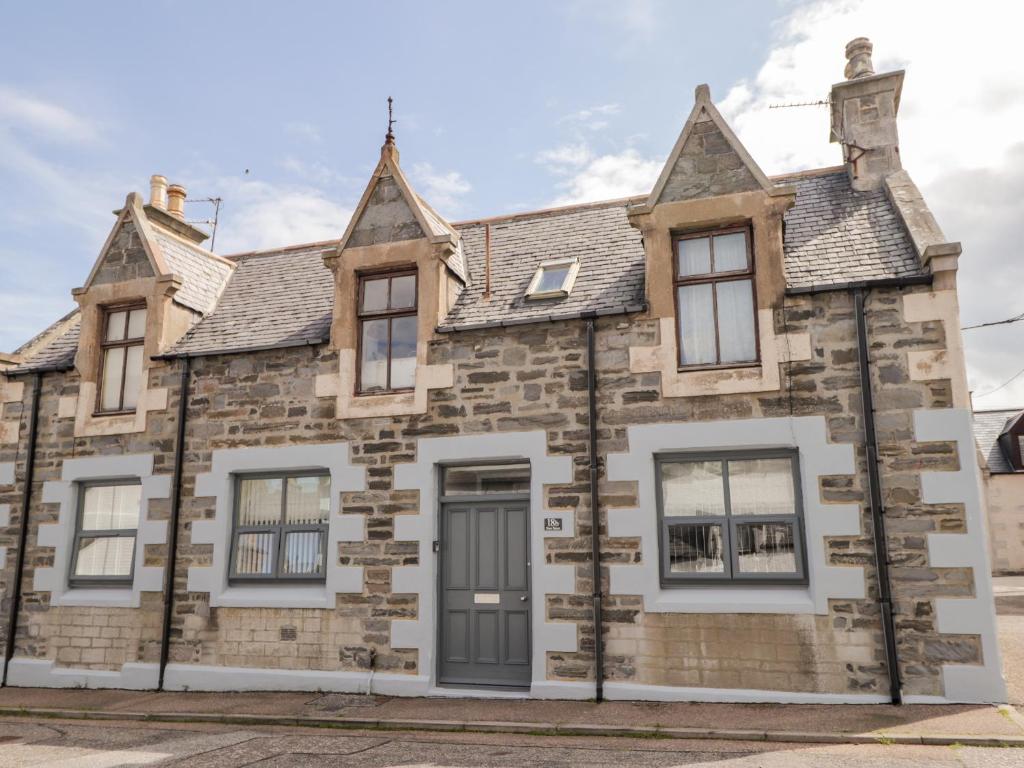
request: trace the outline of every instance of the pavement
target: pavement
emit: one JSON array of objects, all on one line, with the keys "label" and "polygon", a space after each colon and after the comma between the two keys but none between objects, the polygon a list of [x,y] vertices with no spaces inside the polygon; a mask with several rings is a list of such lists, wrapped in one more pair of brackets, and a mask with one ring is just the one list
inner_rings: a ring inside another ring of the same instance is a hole
[{"label": "pavement", "polygon": [[152,692],[0,688],[0,766],[66,766],[70,768],[109,768],[122,765],[309,766],[328,765],[393,766],[555,766],[580,764],[760,766],[925,766],[1024,765],[1024,577],[997,578],[994,587],[1010,704],[1002,707],[965,705],[810,705],[544,701],[519,699],[410,699],[357,694]]},{"label": "pavement", "polygon": [[281,726],[238,727],[215,724],[190,724],[8,719],[0,718],[0,768],[115,768],[119,766],[147,766],[203,768],[321,768],[328,766],[362,768],[566,768],[583,765],[599,768],[699,766],[723,768],[1024,768],[1024,750],[957,746],[870,744],[803,744],[758,742],[509,734],[355,730],[343,731]]}]

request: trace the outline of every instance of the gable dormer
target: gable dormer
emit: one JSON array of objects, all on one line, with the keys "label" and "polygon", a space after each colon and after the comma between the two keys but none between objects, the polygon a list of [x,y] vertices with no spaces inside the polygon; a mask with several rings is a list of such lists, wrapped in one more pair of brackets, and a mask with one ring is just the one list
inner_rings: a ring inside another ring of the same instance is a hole
[{"label": "gable dormer", "polygon": [[660,337],[658,346],[632,350],[631,367],[635,372],[660,371],[665,397],[769,391],[780,387],[779,362],[802,353],[802,345],[780,344],[774,330],[773,312],[784,295],[783,216],[795,201],[795,188],[773,185],[742,144],[712,102],[707,85],[697,87],[694,105],[652,191],[644,202],[629,207],[629,222],[643,233],[646,264],[646,295],[650,316],[659,322]]},{"label": "gable dormer", "polygon": [[234,267],[231,263],[201,248],[200,244],[207,236],[184,221],[184,189],[176,185],[168,188],[163,177],[154,176],[151,204],[144,205],[139,194],[130,192],[103,247],[83,286],[72,291],[81,315],[81,330],[74,364],[81,380],[76,402],[62,404],[63,411],[75,413],[75,435],[144,432],[147,412],[166,408],[167,390],[149,387],[149,371],[162,363],[153,360],[177,342],[202,316],[212,310]]},{"label": "gable dormer", "polygon": [[452,366],[427,364],[428,347],[441,320],[445,317],[468,280],[460,235],[415,192],[399,165],[399,152],[389,131],[377,165],[337,248],[323,259],[334,279],[334,303],[330,345],[338,352],[338,371],[318,378],[318,394],[337,398],[337,418],[425,413],[427,390],[452,386]]}]

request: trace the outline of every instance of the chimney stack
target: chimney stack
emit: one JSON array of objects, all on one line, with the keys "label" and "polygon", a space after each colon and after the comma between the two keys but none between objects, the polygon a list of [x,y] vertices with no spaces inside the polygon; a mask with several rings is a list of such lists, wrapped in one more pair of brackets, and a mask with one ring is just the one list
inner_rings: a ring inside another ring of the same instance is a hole
[{"label": "chimney stack", "polygon": [[160,210],[167,211],[167,196],[168,182],[165,176],[157,174],[151,175],[150,186],[150,205]]},{"label": "chimney stack", "polygon": [[879,189],[887,176],[901,169],[896,118],[899,106],[904,74],[902,70],[875,75],[871,57],[873,46],[867,38],[859,37],[850,41],[845,48],[847,62],[844,73],[846,80],[833,85],[830,98],[831,106],[831,141],[841,143],[845,162],[854,190],[865,191]]},{"label": "chimney stack", "polygon": [[182,185],[172,184],[166,189],[167,199],[167,204],[166,209],[168,214],[184,222],[184,206],[186,195],[186,190]]}]

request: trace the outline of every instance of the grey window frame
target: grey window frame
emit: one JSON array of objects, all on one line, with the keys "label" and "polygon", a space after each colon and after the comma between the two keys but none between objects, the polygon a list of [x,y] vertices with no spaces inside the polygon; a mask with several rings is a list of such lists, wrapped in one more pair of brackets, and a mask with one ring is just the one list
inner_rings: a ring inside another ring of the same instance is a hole
[{"label": "grey window frame", "polygon": [[[142,498],[141,493],[139,515],[135,527],[130,529],[108,529],[83,531],[84,507],[86,492],[89,488],[96,487],[126,486],[131,485],[141,486],[141,480],[137,478],[117,478],[110,479],[82,481],[77,483],[76,516],[75,527],[68,581],[69,588],[84,587],[124,587],[133,585],[135,563],[138,547],[138,532],[143,511],[141,506]],[[108,538],[120,538],[129,536],[135,539],[128,576],[75,576],[81,539]]]},{"label": "grey window frame", "polygon": [[[327,557],[329,521],[319,524],[284,524],[287,506],[287,479],[298,477],[331,477],[327,469],[305,469],[296,470],[241,473],[233,474],[232,524],[229,563],[229,584],[273,583],[286,582],[325,583],[329,562]],[[255,480],[260,479],[282,479],[281,514],[277,525],[243,526],[239,523],[240,488],[242,480]],[[288,533],[322,531],[322,553],[324,565],[323,575],[283,574],[284,542]],[[238,574],[236,559],[238,538],[246,533],[274,533],[276,550],[274,560],[274,570],[272,574]]]},{"label": "grey window frame", "polygon": [[[792,448],[736,450],[688,452],[665,452],[655,454],[655,486],[658,528],[659,562],[659,577],[662,588],[690,587],[704,585],[734,586],[739,585],[806,585],[810,582],[807,570],[806,542],[799,455],[798,449]],[[794,490],[794,513],[790,515],[732,515],[728,475],[728,461],[788,457],[791,461]],[[725,514],[721,516],[665,516],[662,479],[662,468],[666,463],[717,461],[723,462],[723,477]],[[741,574],[738,567],[738,551],[733,545],[737,527],[745,523],[792,523],[794,532],[794,554],[798,570],[794,576],[755,573]],[[725,571],[721,574],[713,573],[698,573],[683,575],[672,575],[669,569],[668,526],[673,524],[720,525],[722,529]]]}]

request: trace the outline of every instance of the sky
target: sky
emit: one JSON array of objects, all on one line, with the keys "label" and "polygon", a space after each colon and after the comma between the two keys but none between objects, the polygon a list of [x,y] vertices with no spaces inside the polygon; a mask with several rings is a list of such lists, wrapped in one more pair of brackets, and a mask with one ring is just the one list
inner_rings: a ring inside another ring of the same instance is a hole
[{"label": "sky", "polygon": [[[1016,49],[1024,8],[994,0],[928,3],[888,0],[726,0],[715,3],[654,0],[339,3],[150,1],[146,3],[8,2],[0,51],[0,350],[10,351],[74,307],[69,291],[83,282],[128,192],[147,193],[149,175],[161,172],[196,198],[223,197],[215,250],[222,254],[340,237],[379,156],[387,119],[386,97],[394,96],[397,138],[404,168],[418,191],[451,221],[649,192],[692,106],[694,86],[708,82],[713,98],[759,164],[770,174],[839,164],[840,148],[828,142],[828,114],[824,107],[769,109],[772,104],[822,100],[842,77],[845,42],[862,35],[873,39],[875,70],[907,69],[899,119],[902,161],[924,193],[948,239],[963,242],[959,279],[963,324],[997,321],[1024,313],[1024,254],[1016,228],[1024,217],[1024,64]],[[964,331],[975,408],[1024,407],[1024,322]],[[213,207],[196,201],[187,206],[189,220],[209,220]]]}]

